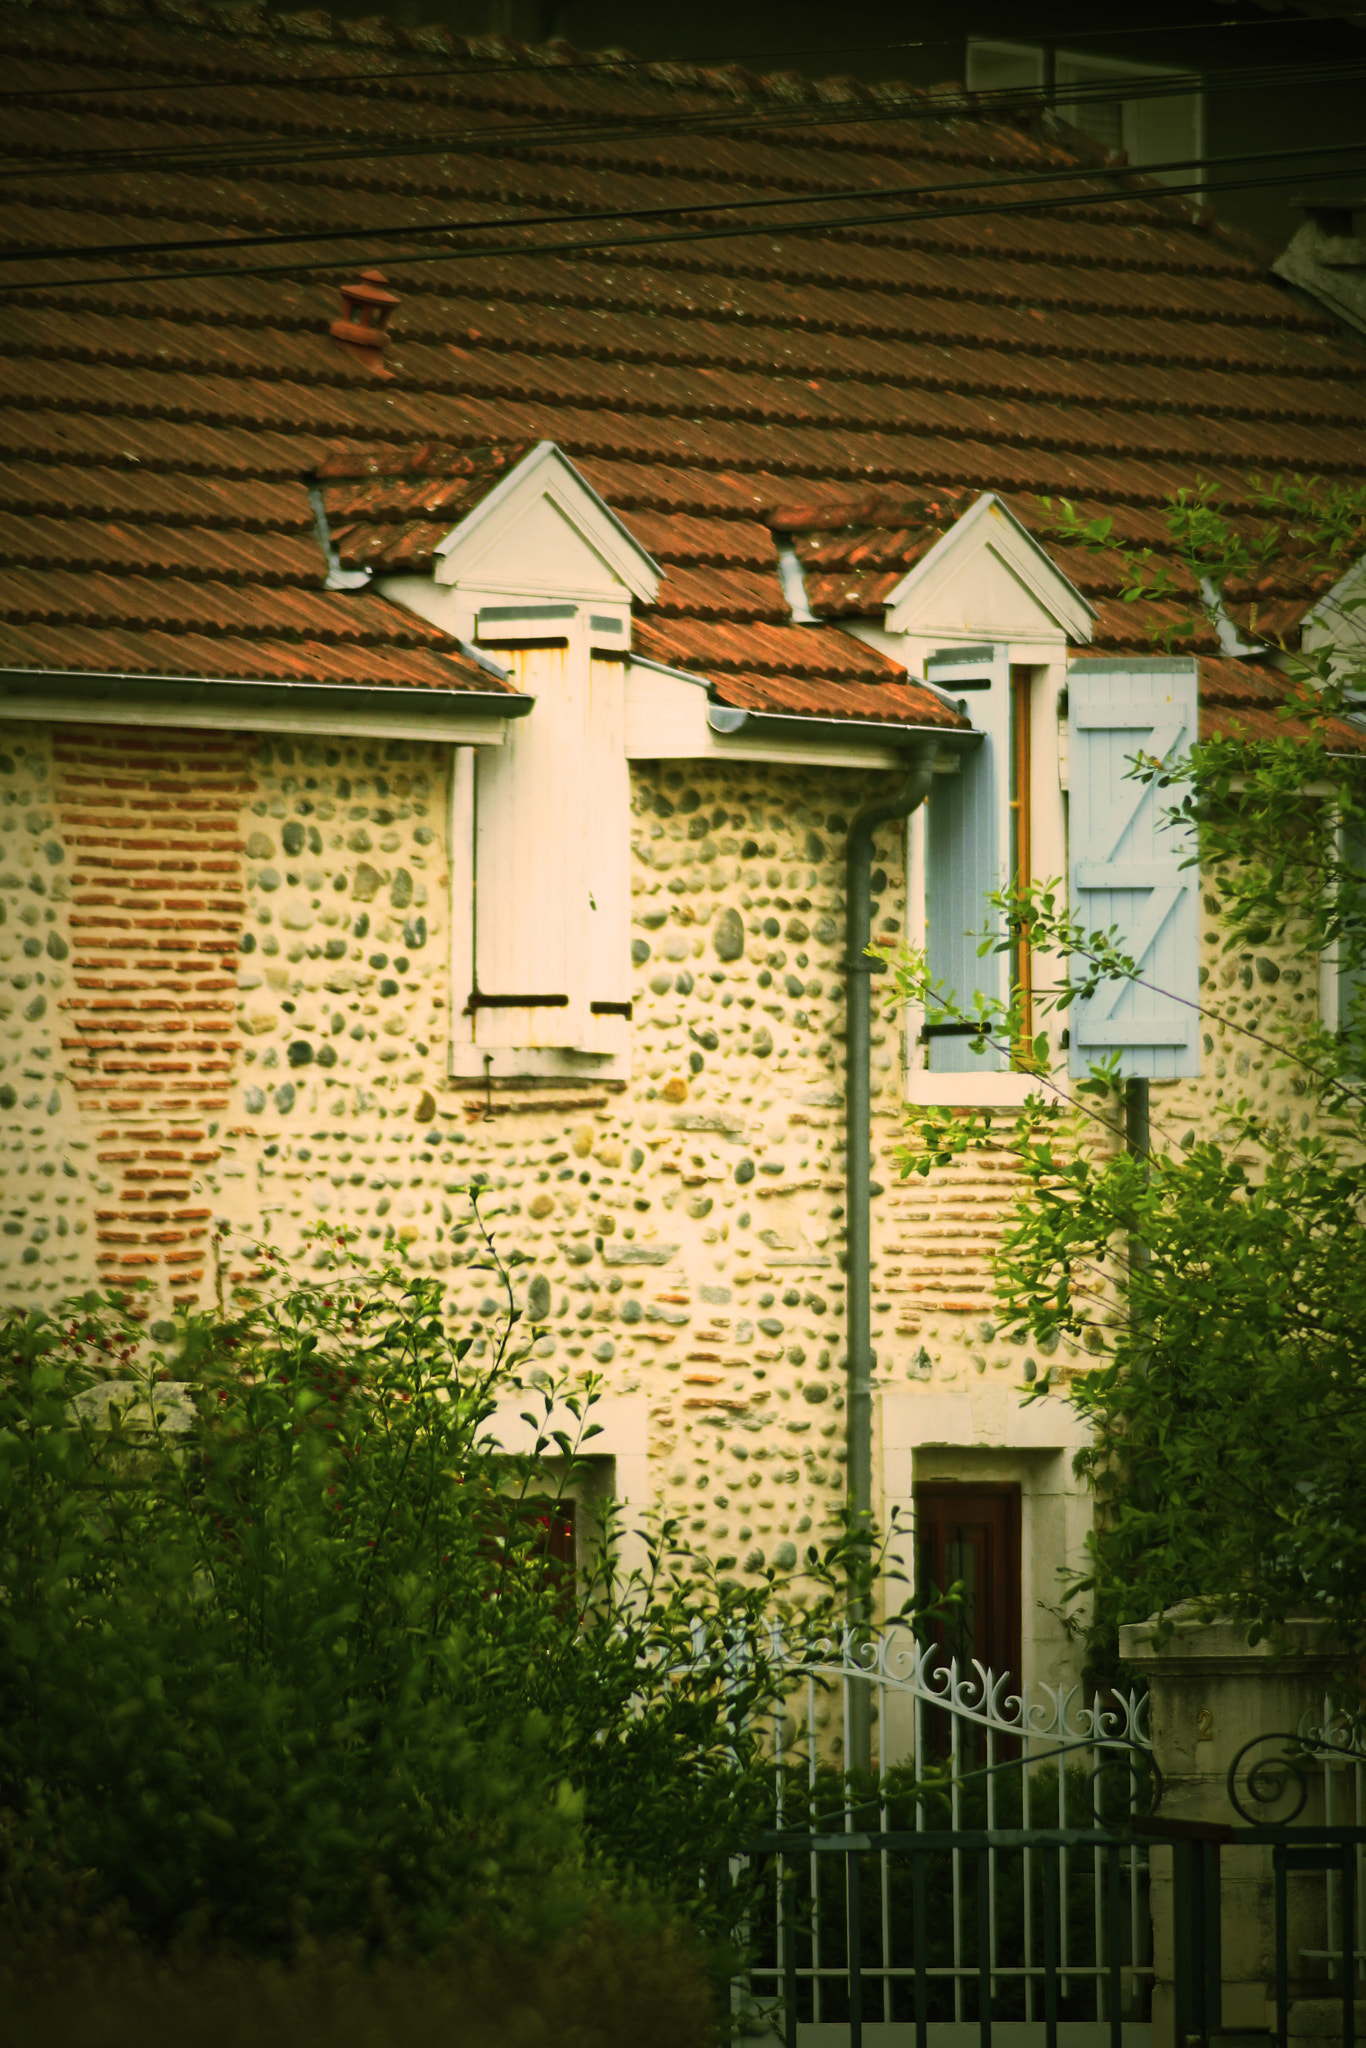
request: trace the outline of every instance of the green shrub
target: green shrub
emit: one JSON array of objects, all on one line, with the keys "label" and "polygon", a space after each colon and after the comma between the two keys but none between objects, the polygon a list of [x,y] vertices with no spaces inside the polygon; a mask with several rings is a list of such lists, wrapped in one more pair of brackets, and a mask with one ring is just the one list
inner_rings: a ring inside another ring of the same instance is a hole
[{"label": "green shrub", "polygon": [[473,1946],[435,1960],[305,1956],[288,1969],[251,1958],[185,1964],[126,1957],[7,1978],[0,1963],[8,2048],[224,2048],[386,2048],[400,2039],[408,2048],[619,2048],[710,2048],[716,2039],[713,1992],[698,1945],[677,1928],[639,1927],[594,1913],[563,1939],[544,1947]]},{"label": "green shrub", "polygon": [[[307,1940],[359,1940],[371,1952],[433,1951],[476,1922],[502,1943],[563,1941],[586,1914],[646,1896],[721,1938],[729,1910],[711,1876],[763,1809],[769,1786],[757,1732],[771,1685],[762,1657],[734,1662],[735,1634],[752,1635],[775,1590],[719,1584],[663,1525],[648,1539],[644,1569],[624,1575],[608,1531],[597,1563],[572,1587],[548,1560],[536,1500],[550,1459],[564,1482],[592,1434],[592,1388],[528,1390],[510,1353],[516,1314],[491,1364],[449,1336],[436,1287],[390,1262],[368,1270],[338,1234],[320,1233],[329,1268],[301,1282],[267,1249],[256,1302],[237,1317],[198,1319],[158,1353],[112,1301],[91,1298],[61,1319],[30,1312],[0,1331],[0,1784],[11,1925],[40,1929],[58,1912],[79,1928],[122,1926],[154,1951],[193,1937],[255,1955],[292,1954]],[[487,1441],[494,1402],[519,1389],[533,1402],[536,1454],[510,1458]],[[187,1430],[156,1391],[156,1377],[189,1377]],[[113,1428],[96,1424],[114,1375]]]}]

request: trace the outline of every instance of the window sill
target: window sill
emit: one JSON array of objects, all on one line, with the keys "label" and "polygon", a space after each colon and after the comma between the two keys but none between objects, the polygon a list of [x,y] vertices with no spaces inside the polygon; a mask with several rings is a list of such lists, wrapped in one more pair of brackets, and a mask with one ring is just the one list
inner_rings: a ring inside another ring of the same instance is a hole
[{"label": "window sill", "polygon": [[601,1054],[554,1048],[481,1047],[466,1042],[452,1046],[448,1070],[453,1079],[484,1079],[486,1075],[493,1080],[531,1078],[626,1081],[631,1077],[630,1054]]},{"label": "window sill", "polygon": [[910,1072],[905,1079],[905,1101],[910,1105],[973,1108],[1018,1108],[1043,1085],[1036,1077],[1017,1072],[933,1073],[922,1069]]}]

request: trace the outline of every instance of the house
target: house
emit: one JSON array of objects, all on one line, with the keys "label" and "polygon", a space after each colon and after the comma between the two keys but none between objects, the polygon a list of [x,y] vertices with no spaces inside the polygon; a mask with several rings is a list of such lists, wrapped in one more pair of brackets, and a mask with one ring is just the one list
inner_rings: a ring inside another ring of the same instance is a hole
[{"label": "house", "polygon": [[[1148,910],[1163,986],[1196,989],[1198,891],[1147,811],[1116,832],[1134,736],[1272,726],[1285,682],[1237,638],[1257,615],[1291,625],[1311,600],[1273,575],[1211,625],[1121,600],[1118,562],[1058,540],[1056,499],[1160,548],[1164,496],[1199,473],[1241,503],[1249,470],[1366,474],[1366,356],[1186,204],[1034,134],[897,90],[610,62],[198,0],[45,0],[0,10],[8,95],[0,700],[0,1129],[5,1145],[0,1286],[18,1308],[91,1284],[149,1280],[148,1320],[231,1296],[247,1268],[214,1258],[218,1220],[288,1245],[319,1219],[401,1242],[484,1346],[500,1322],[464,1190],[483,1178],[482,1213],[518,1268],[538,1366],[604,1379],[592,1483],[635,1508],[662,1504],[729,1571],[788,1565],[845,1498],[850,1441],[882,1513],[918,1498],[932,1559],[976,1560],[982,1653],[1034,1676],[1068,1671],[1055,1574],[1085,1536],[1067,1380],[1084,1358],[1030,1359],[996,1328],[989,1260],[1013,1191],[1008,1159],[985,1154],[908,1187],[889,1164],[907,1103],[1011,1106],[1028,1080],[922,1017],[860,1023],[866,935],[921,938],[961,994],[1006,967],[975,955],[983,892],[1013,868],[1061,874],[1071,852],[1092,907]],[[1168,1006],[1098,997],[1080,1039],[1123,1049],[1172,1124],[1217,1115],[1231,1053]],[[1317,1001],[1247,967],[1250,1005]],[[1145,883],[1122,880],[1145,831]]]},{"label": "house", "polygon": [[1344,327],[1366,333],[1366,247],[1357,225],[1363,205],[1313,202],[1304,205],[1305,218],[1273,266],[1276,274],[1306,300],[1338,319]]}]

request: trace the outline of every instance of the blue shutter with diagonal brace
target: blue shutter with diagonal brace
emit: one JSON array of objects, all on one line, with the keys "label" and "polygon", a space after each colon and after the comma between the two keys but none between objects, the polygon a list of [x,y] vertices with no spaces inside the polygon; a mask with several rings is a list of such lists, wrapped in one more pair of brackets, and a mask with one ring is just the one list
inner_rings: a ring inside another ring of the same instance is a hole
[{"label": "blue shutter with diagonal brace", "polygon": [[[986,894],[1004,885],[1006,861],[1006,801],[1009,775],[1010,681],[1008,648],[988,645],[938,652],[927,665],[926,679],[964,705],[974,725],[986,735],[977,751],[958,756],[959,773],[937,777],[928,802],[926,897],[928,966],[931,976],[951,990],[961,1009],[971,1012],[974,991],[1005,1001],[1008,994],[1008,954],[978,955],[979,936],[990,922]],[[925,1016],[929,1071],[945,1073],[994,1072],[1009,1069],[1009,1052],[990,1045],[981,1056],[971,1052],[971,1037],[951,1028],[939,1032],[932,1008]]]},{"label": "blue shutter with diagonal brace", "polygon": [[1156,1079],[1194,1076],[1199,1072],[1199,884],[1194,827],[1173,823],[1168,815],[1180,792],[1136,779],[1131,771],[1137,755],[1175,763],[1198,737],[1198,682],[1195,662],[1167,660],[1079,661],[1069,668],[1069,848],[1072,915],[1087,932],[1114,929],[1118,945],[1137,963],[1138,978],[1105,980],[1091,999],[1074,1003],[1070,1012],[1071,1073],[1077,1075],[1118,1050],[1123,1077]]},{"label": "blue shutter with diagonal brace", "polygon": [[[1347,964],[1339,946],[1334,999],[1327,1013],[1333,1027],[1340,1033],[1346,1027],[1360,1024],[1359,1007],[1363,988],[1366,984],[1366,966]],[[1343,821],[1339,834],[1339,856],[1359,887],[1366,886],[1366,821],[1355,817]]]}]

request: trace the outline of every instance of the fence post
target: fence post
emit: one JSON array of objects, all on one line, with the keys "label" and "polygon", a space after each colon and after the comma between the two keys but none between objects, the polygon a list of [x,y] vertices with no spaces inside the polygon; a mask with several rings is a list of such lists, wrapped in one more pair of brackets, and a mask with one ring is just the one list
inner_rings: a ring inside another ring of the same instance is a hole
[{"label": "fence post", "polygon": [[[1153,1641],[1159,1618],[1120,1629],[1120,1656],[1149,1687],[1149,1722],[1154,1759],[1163,1781],[1161,1819],[1236,1826],[1240,1817],[1228,1800],[1228,1769],[1245,1744],[1320,1722],[1334,1666],[1323,1624],[1311,1619],[1288,1624],[1282,1640],[1249,1646],[1245,1627],[1224,1619],[1202,1621],[1178,1607],[1161,1618],[1172,1630],[1159,1648]],[[1269,1849],[1232,1845],[1221,1852],[1219,1885],[1222,1925],[1222,2027],[1233,2032],[1276,2028],[1275,1883]],[[1173,1894],[1175,1848],[1154,1842],[1149,1863],[1154,1951],[1153,2048],[1181,2048],[1177,2029],[1185,2017],[1174,2010],[1177,1916]],[[1306,1978],[1297,1953],[1309,1932],[1303,1916],[1321,1913],[1322,1885],[1317,1893],[1291,1879],[1290,1999],[1325,1996],[1324,1978]],[[1322,1820],[1322,1798],[1316,1805],[1312,1799],[1301,1819]],[[1272,1821],[1286,1817],[1277,1811],[1260,1816]],[[1218,2009],[1205,2023],[1220,2026]]]}]

